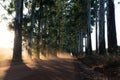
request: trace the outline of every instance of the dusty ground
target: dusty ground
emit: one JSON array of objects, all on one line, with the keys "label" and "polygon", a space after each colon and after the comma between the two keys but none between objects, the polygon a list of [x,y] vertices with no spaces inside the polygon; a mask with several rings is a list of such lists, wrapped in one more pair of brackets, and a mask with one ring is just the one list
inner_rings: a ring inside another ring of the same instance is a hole
[{"label": "dusty ground", "polygon": [[67,58],[63,57],[65,58],[59,57],[61,58],[57,58],[49,60],[41,60],[33,62],[28,62],[24,64],[12,66],[4,65],[5,66],[0,66],[0,80],[106,80],[108,79],[103,79],[103,75],[100,74],[92,71],[90,70],[86,70],[88,69],[74,58],[72,57]]},{"label": "dusty ground", "polygon": [[[75,75],[74,66],[75,65],[71,64],[72,60],[64,60],[62,59],[60,60],[56,59],[58,60],[51,60],[47,61],[49,60],[42,61],[42,60],[34,64],[24,64],[15,66],[5,67],[1,67],[0,70],[0,78],[1,76],[0,80],[75,80],[75,76],[74,78]],[[69,75],[71,74],[72,76]]]}]

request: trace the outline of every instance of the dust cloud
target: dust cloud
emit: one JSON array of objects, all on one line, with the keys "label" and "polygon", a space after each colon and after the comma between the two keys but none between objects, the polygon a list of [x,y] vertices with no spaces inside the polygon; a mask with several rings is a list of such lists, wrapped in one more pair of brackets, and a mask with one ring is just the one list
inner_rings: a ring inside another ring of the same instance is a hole
[{"label": "dust cloud", "polygon": [[9,65],[12,57],[12,50],[13,52],[12,48],[0,48],[0,66],[4,66]]},{"label": "dust cloud", "polygon": [[[0,68],[1,66],[6,66],[10,64],[12,58],[12,55],[13,55],[13,49],[12,48],[0,48]],[[66,53],[66,52],[59,52],[57,54],[55,57],[54,55],[48,54],[45,56],[41,54],[40,54],[40,60],[51,60],[51,59],[57,59],[57,58],[73,58],[69,53]],[[26,50],[23,50],[23,52],[22,52],[22,58],[23,58],[24,63],[32,63],[35,57],[34,55],[31,58]],[[34,54],[34,53],[33,54]]]}]

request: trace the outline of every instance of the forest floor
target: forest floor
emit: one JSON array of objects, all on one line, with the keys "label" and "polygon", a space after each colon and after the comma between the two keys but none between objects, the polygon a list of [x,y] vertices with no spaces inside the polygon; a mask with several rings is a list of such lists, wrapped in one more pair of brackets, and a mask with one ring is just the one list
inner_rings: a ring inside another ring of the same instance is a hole
[{"label": "forest floor", "polygon": [[91,56],[81,57],[77,60],[79,61],[89,69],[94,71],[97,72],[98,72],[106,76],[107,78],[107,80],[120,80],[120,56],[118,55],[93,55]]},{"label": "forest floor", "polygon": [[106,76],[87,67],[77,59],[72,57],[66,58],[62,58],[63,57],[59,58],[50,59],[42,60],[34,60],[30,62],[26,62],[23,64],[11,66],[8,65],[0,66],[0,80],[109,80]]}]

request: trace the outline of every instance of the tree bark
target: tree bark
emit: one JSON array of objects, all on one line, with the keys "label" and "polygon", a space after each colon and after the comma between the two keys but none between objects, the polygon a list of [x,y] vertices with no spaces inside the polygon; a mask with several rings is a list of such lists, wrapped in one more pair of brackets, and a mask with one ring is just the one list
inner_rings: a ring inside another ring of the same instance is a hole
[{"label": "tree bark", "polygon": [[78,46],[78,54],[81,55],[82,55],[83,51],[83,32],[80,32],[79,30],[78,35],[78,40],[77,38]]},{"label": "tree bark", "polygon": [[96,12],[95,17],[96,15],[95,21],[96,19],[95,23],[96,27],[96,53],[98,53],[98,0],[96,0],[95,10]]},{"label": "tree bark", "polygon": [[107,30],[108,44],[108,51],[110,54],[116,52],[117,50],[117,42],[116,31],[115,18],[115,13],[114,4],[114,0],[108,0],[107,3],[107,26],[108,30]]},{"label": "tree bark", "polygon": [[16,9],[16,13],[15,22],[14,29],[15,27],[15,32],[14,45],[13,54],[12,63],[15,64],[22,63],[22,24],[23,10],[23,0],[16,0],[15,3],[16,7],[15,5]]},{"label": "tree bark", "polygon": [[32,10],[31,17],[31,21],[30,34],[30,38],[28,46],[29,46],[28,50],[28,54],[29,54],[31,58],[32,56],[32,51],[33,39],[32,41],[33,37],[33,29],[35,25],[34,15],[35,17],[34,13],[35,7],[35,0],[32,0]]},{"label": "tree bark", "polygon": [[[44,1],[40,0],[40,5],[39,12],[38,25],[38,29],[37,42],[37,58],[41,57],[40,56],[40,38],[41,38],[42,45],[43,43],[42,33],[41,35],[40,33],[40,29],[42,32],[41,28],[42,30],[42,23],[43,11],[43,2]],[[42,53],[43,51],[44,50],[41,51]]]},{"label": "tree bark", "polygon": [[88,6],[87,5],[88,13],[88,17],[87,30],[87,53],[88,55],[92,55],[92,51],[91,38],[91,0],[88,0],[88,4],[87,2]]},{"label": "tree bark", "polygon": [[106,53],[105,46],[105,7],[104,9],[105,0],[98,0],[100,1],[100,5],[99,16],[99,54],[103,55],[104,54]]}]

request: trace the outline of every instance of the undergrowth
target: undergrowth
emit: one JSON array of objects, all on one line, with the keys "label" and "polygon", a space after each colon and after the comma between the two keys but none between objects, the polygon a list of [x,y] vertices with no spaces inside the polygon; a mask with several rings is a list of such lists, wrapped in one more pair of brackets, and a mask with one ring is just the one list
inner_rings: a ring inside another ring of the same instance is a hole
[{"label": "undergrowth", "polygon": [[80,61],[89,68],[94,70],[95,71],[105,74],[107,76],[112,78],[113,76],[114,78],[114,79],[111,80],[117,80],[115,78],[119,79],[120,79],[120,56],[112,55],[106,56],[108,55],[95,55],[94,53],[94,55],[82,57],[79,58]]}]

